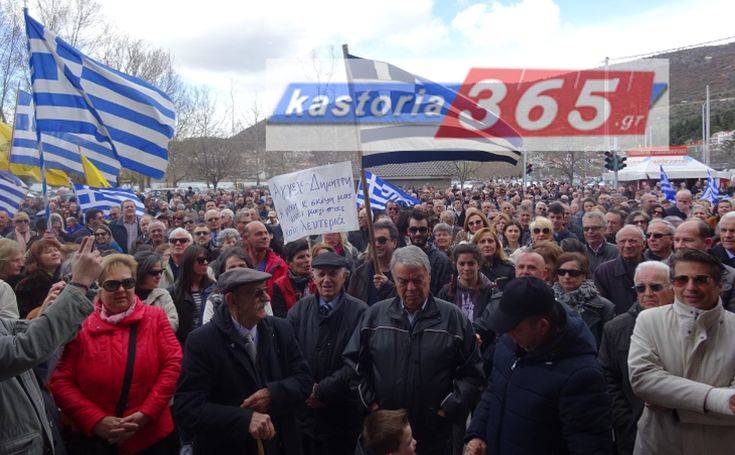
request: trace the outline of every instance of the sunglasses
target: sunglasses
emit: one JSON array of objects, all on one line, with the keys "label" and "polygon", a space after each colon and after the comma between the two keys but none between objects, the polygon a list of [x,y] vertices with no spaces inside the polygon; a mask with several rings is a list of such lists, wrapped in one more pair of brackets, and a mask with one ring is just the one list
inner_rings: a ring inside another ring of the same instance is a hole
[{"label": "sunglasses", "polygon": [[692,277],[685,275],[674,276],[673,281],[674,286],[681,287],[686,286],[691,279],[696,286],[703,286],[708,284],[712,281],[712,277],[705,275],[699,275]]},{"label": "sunglasses", "polygon": [[602,226],[585,226],[584,228],[583,226],[583,231],[586,232],[593,231],[597,231],[602,229]]},{"label": "sunglasses", "polygon": [[162,275],[163,271],[164,270],[158,269],[160,270],[151,270],[147,272],[147,275],[154,276],[158,276]]},{"label": "sunglasses", "polygon": [[665,285],[657,283],[652,283],[650,284],[637,284],[633,286],[633,290],[634,289],[636,293],[640,294],[644,293],[647,287],[651,289],[652,292],[659,292],[663,290]]},{"label": "sunglasses", "polygon": [[28,224],[29,222],[29,220],[19,219],[21,220],[15,220],[14,223],[17,224]]},{"label": "sunglasses", "polygon": [[173,238],[168,241],[173,244],[183,244],[188,243],[189,240],[186,238]]},{"label": "sunglasses", "polygon": [[420,233],[427,233],[428,231],[428,227],[424,226],[418,227],[413,226],[415,227],[410,227],[408,228],[408,232],[413,234]]},{"label": "sunglasses", "polygon": [[203,264],[207,264],[208,263],[208,259],[205,257],[197,257],[196,260],[197,263],[201,265]]},{"label": "sunglasses", "polygon": [[546,234],[548,234],[552,231],[548,228],[534,228],[533,230],[533,234],[537,234],[541,233]]},{"label": "sunglasses", "polygon": [[645,236],[649,239],[651,239],[652,238],[657,240],[662,238],[666,236],[671,236],[671,234],[657,233],[649,233]]},{"label": "sunglasses", "polygon": [[557,271],[557,275],[560,276],[564,276],[568,275],[573,278],[576,278],[584,274],[584,272],[579,270],[569,269],[558,269]]},{"label": "sunglasses", "polygon": [[192,224],[195,222],[192,220],[186,220],[185,219],[184,224]]},{"label": "sunglasses", "polygon": [[483,225],[484,224],[482,220],[476,220],[474,221],[470,221],[466,224],[468,224],[468,226],[472,226]]},{"label": "sunglasses", "polygon": [[99,233],[94,233],[95,237],[103,237],[109,235],[105,232],[97,232]]},{"label": "sunglasses", "polygon": [[132,289],[135,285],[135,280],[132,278],[128,278],[123,280],[108,280],[102,283],[102,287],[105,291],[110,292],[114,292],[118,290],[122,286],[125,290]]},{"label": "sunglasses", "polygon": [[383,245],[387,243],[390,239],[387,237],[381,237],[383,236],[375,238],[375,242],[378,244]]},{"label": "sunglasses", "polygon": [[203,231],[197,231],[199,232],[194,232],[194,235],[197,236],[205,236],[210,234],[209,232]]},{"label": "sunglasses", "polygon": [[645,220],[635,220],[634,219],[633,224],[639,225],[643,225],[647,223],[647,221]]}]

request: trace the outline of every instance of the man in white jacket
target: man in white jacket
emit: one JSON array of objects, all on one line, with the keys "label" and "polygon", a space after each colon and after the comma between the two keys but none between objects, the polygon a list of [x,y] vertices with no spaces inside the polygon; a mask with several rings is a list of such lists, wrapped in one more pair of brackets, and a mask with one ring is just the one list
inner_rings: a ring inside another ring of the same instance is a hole
[{"label": "man in white jacket", "polygon": [[675,293],[675,304],[645,310],[640,313],[633,332],[628,360],[631,386],[635,394],[647,404],[639,421],[634,454],[662,454],[732,454],[735,447],[735,389],[731,388],[735,377],[735,314],[724,310],[720,298],[723,269],[719,260],[704,251],[692,249],[679,249],[671,259],[672,281]]}]

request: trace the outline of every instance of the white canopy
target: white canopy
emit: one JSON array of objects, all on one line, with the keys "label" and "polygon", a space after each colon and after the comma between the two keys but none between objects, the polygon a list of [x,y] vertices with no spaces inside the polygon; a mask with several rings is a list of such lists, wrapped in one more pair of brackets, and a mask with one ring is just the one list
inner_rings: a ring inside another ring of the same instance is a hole
[{"label": "white canopy", "polygon": [[[655,180],[660,180],[660,167],[662,166],[669,179],[683,179],[706,178],[709,170],[714,178],[722,178],[726,179],[730,177],[729,173],[716,171],[693,158],[689,156],[676,155],[678,156],[661,156],[629,157],[626,162],[627,167],[618,172],[618,181],[631,181],[652,179]],[[613,172],[608,172],[602,175],[605,180],[613,180]]]}]

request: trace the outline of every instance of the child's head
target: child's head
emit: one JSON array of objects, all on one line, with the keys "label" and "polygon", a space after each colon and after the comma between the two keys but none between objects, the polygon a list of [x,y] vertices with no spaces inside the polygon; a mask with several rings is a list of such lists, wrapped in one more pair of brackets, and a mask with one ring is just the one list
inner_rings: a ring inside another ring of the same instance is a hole
[{"label": "child's head", "polygon": [[406,410],[379,410],[374,412],[365,418],[362,436],[365,449],[369,455],[415,455],[416,442],[413,437]]}]

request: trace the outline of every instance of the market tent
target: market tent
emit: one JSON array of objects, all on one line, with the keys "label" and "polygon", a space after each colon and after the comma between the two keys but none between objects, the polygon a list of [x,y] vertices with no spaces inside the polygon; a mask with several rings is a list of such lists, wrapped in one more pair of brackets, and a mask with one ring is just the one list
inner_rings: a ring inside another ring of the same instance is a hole
[{"label": "market tent", "polygon": [[[660,165],[664,170],[670,179],[683,179],[706,178],[709,169],[711,171],[714,178],[728,179],[730,177],[729,173],[716,171],[690,156],[674,155],[668,156],[665,155],[661,156],[629,157],[626,162],[627,167],[618,172],[618,180],[623,182],[627,181],[646,180],[651,179],[656,180],[660,180]],[[603,179],[613,181],[613,172],[608,172],[603,174]]]}]

